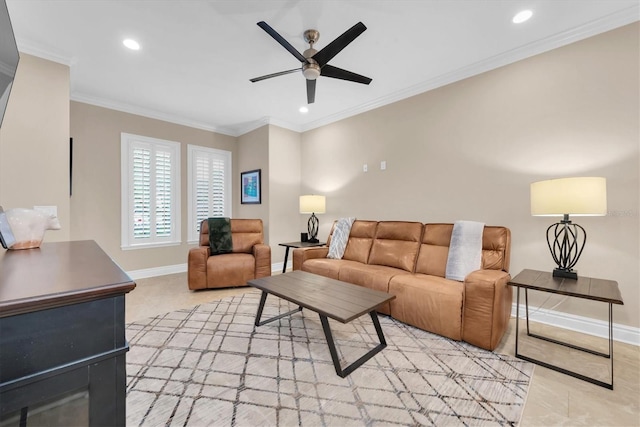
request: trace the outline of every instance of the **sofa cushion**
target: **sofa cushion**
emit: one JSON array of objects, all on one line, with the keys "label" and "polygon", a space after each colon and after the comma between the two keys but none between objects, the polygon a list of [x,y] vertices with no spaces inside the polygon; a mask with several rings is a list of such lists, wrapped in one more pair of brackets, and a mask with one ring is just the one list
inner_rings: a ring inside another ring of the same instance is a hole
[{"label": "sofa cushion", "polygon": [[453,224],[426,224],[418,257],[415,272],[444,278],[445,276],[449,245],[453,228]]},{"label": "sofa cushion", "polygon": [[390,280],[389,292],[397,297],[390,302],[390,313],[392,317],[410,325],[456,340],[462,340],[462,312],[464,297],[464,283],[435,276],[420,274],[413,274],[409,275],[397,275]]},{"label": "sofa cushion", "polygon": [[[411,274],[403,270],[386,266],[376,265],[369,265],[353,262],[340,267],[338,279],[347,282],[383,292],[389,292],[389,281],[394,277],[398,275],[409,275]],[[387,303],[378,308],[377,311],[384,314],[389,314],[389,304]]]},{"label": "sofa cushion", "polygon": [[360,262],[366,264],[368,260],[371,248],[376,231],[378,223],[377,221],[372,221],[356,220],[352,225],[347,245],[342,259]]},{"label": "sofa cushion", "polygon": [[[232,243],[234,253],[251,253],[255,244],[263,243],[263,224],[261,219],[233,219],[232,217],[231,222]],[[201,223],[199,241],[199,246],[209,246],[209,233],[208,220],[204,219]]]},{"label": "sofa cushion", "polygon": [[247,281],[255,278],[255,259],[253,255],[241,253],[230,253],[209,257],[206,264],[207,284],[207,288],[238,286],[245,285]]},{"label": "sofa cushion", "polygon": [[351,217],[349,218],[341,218],[335,224],[329,246],[328,258],[337,259],[342,259],[348,241],[351,228],[355,218]]},{"label": "sofa cushion", "polygon": [[375,239],[374,239],[368,263],[374,265],[382,265],[401,269],[409,272],[413,272],[421,240],[423,227],[423,223],[413,222],[383,221],[378,223]]},{"label": "sofa cushion", "polygon": [[316,258],[314,259],[306,259],[302,265],[301,270],[307,272],[320,275],[338,280],[340,270],[344,265],[355,264],[360,264],[354,261],[330,259],[331,258]]},{"label": "sofa cushion", "polygon": [[[430,223],[425,225],[415,271],[417,273],[445,277],[448,253],[453,227],[452,223]],[[507,227],[495,226],[485,226],[483,231],[482,248],[482,269],[503,270],[508,272],[509,266],[510,231]]]},{"label": "sofa cushion", "polygon": [[483,237],[483,250],[482,269],[498,270],[509,271],[510,263],[510,244],[511,234],[508,228],[501,226],[485,226]]}]

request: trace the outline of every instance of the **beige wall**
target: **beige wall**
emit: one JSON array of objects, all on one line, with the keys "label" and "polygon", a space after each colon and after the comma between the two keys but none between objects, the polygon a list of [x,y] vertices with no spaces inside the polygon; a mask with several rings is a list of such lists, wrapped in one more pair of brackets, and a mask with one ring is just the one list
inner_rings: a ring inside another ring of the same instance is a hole
[{"label": "beige wall", "polygon": [[[538,180],[569,176],[603,176],[607,178],[609,215],[605,217],[582,217],[573,219],[586,228],[588,235],[586,248],[577,267],[580,275],[618,280],[625,304],[614,308],[614,322],[635,327],[640,326],[639,179],[639,27],[637,23],[558,49],[341,121],[302,134],[302,188],[327,195],[327,214],[321,216],[320,238],[326,238],[332,220],[344,216],[355,216],[361,219],[410,220],[425,222],[451,222],[464,219],[511,227],[513,240],[511,270],[514,274],[525,268],[552,270],[554,266],[546,244],[545,230],[555,219],[530,216],[529,184]],[[555,309],[606,320],[606,305],[562,298],[550,298],[543,307],[550,308],[561,302]],[[387,161],[387,170],[380,171],[380,161]],[[366,162],[370,172],[361,171]]]},{"label": "beige wall", "polygon": [[[236,161],[236,138],[99,107],[77,102],[71,102],[71,134],[74,144],[72,214],[72,240],[93,239],[126,271],[182,264],[187,263],[187,253],[190,246],[187,242],[187,145],[191,144],[232,151],[232,163]],[[122,132],[173,141],[181,143],[181,210],[182,224],[181,235],[183,243],[179,245],[149,249],[121,250],[121,187],[120,148]]]},{"label": "beige wall", "polygon": [[[300,222],[299,205],[300,185],[301,168],[300,170],[301,134],[272,125],[269,128],[269,167],[270,173],[269,180],[270,194],[269,207],[270,227],[269,240],[272,251],[272,263],[280,263],[284,261],[285,248],[277,245],[285,242],[300,241],[300,231],[306,231],[306,221],[304,228],[298,229],[294,226]],[[290,255],[289,261],[293,260]]]},{"label": "beige wall", "polygon": [[238,137],[238,171],[236,175],[239,181],[240,172],[261,169],[262,183],[262,203],[258,205],[254,204],[240,204],[240,189],[235,199],[234,218],[259,218],[263,220],[265,231],[265,241],[271,246],[272,254],[272,264],[282,263],[284,256],[284,248],[277,245],[280,243],[299,240],[299,233],[293,224],[297,224],[299,220],[298,205],[298,198],[300,186],[300,147],[301,137],[299,133],[271,125],[266,125]]},{"label": "beige wall", "polygon": [[57,211],[62,229],[46,231],[44,241],[67,241],[70,237],[69,160],[69,67],[22,53],[5,116],[0,131],[0,203],[5,209],[16,208],[31,208],[35,205],[57,206]]},{"label": "beige wall", "polygon": [[[237,138],[238,168],[233,177],[237,180],[237,190],[234,194],[234,202],[233,217],[238,218],[258,218],[263,220],[265,242],[269,242],[269,232],[270,228],[269,207],[270,194],[269,177],[269,126],[265,125]],[[240,173],[257,169],[261,169],[261,204],[241,204],[240,193]]]}]

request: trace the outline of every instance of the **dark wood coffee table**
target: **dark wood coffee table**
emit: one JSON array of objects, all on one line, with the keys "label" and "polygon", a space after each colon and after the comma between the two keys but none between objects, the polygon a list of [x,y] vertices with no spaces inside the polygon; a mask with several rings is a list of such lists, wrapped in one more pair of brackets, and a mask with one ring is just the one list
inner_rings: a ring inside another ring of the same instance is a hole
[{"label": "dark wood coffee table", "polygon": [[[395,298],[395,296],[387,293],[301,271],[294,271],[288,273],[251,280],[246,283],[263,291],[255,320],[255,326],[260,326],[300,311],[304,308],[318,313],[337,375],[344,378],[387,346],[376,312],[377,307]],[[335,344],[328,320],[330,318],[345,324],[367,313],[370,315],[377,333],[380,343],[357,360],[343,369],[340,364]],[[274,295],[298,305],[298,309],[261,321],[262,314],[268,293]]]}]

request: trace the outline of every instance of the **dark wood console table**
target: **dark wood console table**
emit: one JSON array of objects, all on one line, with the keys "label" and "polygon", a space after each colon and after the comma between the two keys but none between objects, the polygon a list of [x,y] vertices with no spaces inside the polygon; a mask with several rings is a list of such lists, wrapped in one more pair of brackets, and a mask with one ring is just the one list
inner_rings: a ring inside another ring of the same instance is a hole
[{"label": "dark wood console table", "polygon": [[[622,305],[623,301],[616,281],[579,276],[577,280],[552,276],[551,272],[525,269],[513,278],[508,284],[517,288],[515,356],[542,366],[612,390],[613,386],[613,323],[612,304]],[[529,321],[528,292],[530,290],[559,294],[577,298],[603,302],[608,304],[608,329],[609,349],[607,354],[530,332]],[[568,347],[574,349],[610,359],[611,382],[607,383],[521,354],[518,350],[519,322],[520,288],[524,288],[525,294],[526,325],[527,335],[532,337]]]},{"label": "dark wood console table", "polygon": [[[125,425],[126,413],[126,379],[125,354],[129,348],[124,331],[125,294],[134,289],[135,284],[94,241],[44,243],[41,248],[15,251],[1,251],[0,256],[0,420],[27,426],[46,422],[50,425]],[[46,418],[46,413],[57,412],[67,418]],[[69,411],[69,405],[74,406],[74,411]]]}]

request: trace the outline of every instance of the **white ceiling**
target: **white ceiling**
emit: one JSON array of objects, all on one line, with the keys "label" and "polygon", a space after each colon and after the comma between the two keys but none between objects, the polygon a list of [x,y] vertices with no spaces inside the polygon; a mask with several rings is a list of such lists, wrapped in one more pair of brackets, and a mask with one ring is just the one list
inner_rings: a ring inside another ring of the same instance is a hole
[{"label": "white ceiling", "polygon": [[[488,70],[639,20],[640,0],[433,0],[335,1],[324,0],[250,1],[158,0],[6,0],[20,51],[71,66],[71,99],[237,136],[268,122],[298,131],[311,129]],[[297,110],[306,103],[305,79],[299,72],[251,84],[250,78],[299,67],[300,63],[255,23],[264,20],[301,52],[307,48],[301,34],[310,27],[320,31],[319,50],[360,20],[369,28],[329,63],[374,79],[369,86],[323,77],[317,81],[316,101],[305,115]],[[521,9],[530,9],[535,13],[527,23],[516,25],[510,20]],[[143,48],[136,52],[122,47],[123,38],[136,38]]]}]

